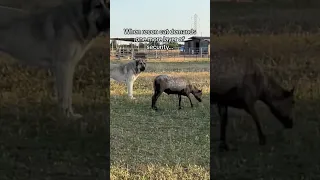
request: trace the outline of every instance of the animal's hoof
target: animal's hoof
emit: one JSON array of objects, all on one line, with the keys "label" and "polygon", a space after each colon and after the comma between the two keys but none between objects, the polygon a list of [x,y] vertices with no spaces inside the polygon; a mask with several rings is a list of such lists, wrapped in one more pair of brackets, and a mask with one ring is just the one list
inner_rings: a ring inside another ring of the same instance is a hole
[{"label": "animal's hoof", "polygon": [[153,110],[157,111],[159,109],[156,107],[152,107]]},{"label": "animal's hoof", "polygon": [[135,97],[131,96],[130,95],[129,99],[133,100],[137,99]]},{"label": "animal's hoof", "polygon": [[222,152],[229,151],[229,146],[225,143],[220,143],[219,147],[219,151]]},{"label": "animal's hoof", "polygon": [[265,145],[266,143],[266,137],[265,136],[261,136],[259,139],[259,144],[261,145]]},{"label": "animal's hoof", "polygon": [[178,109],[181,110],[183,108],[179,107]]}]

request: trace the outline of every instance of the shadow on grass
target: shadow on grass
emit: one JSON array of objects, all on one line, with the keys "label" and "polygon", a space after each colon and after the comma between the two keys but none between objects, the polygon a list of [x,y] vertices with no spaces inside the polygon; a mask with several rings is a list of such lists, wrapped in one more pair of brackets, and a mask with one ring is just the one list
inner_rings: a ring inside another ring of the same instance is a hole
[{"label": "shadow on grass", "polygon": [[250,116],[243,112],[235,110],[230,112],[230,124],[227,133],[227,140],[236,150],[224,153],[218,153],[218,144],[220,125],[218,124],[219,118],[215,112],[212,120],[216,122],[216,126],[212,127],[215,135],[210,139],[214,149],[211,150],[211,161],[214,163],[211,169],[215,178],[220,179],[257,179],[261,178],[294,179],[319,179],[320,168],[318,165],[320,162],[320,156],[319,154],[320,146],[319,142],[320,134],[319,110],[320,106],[319,102],[311,101],[299,101],[296,107],[294,127],[290,130],[283,130],[281,125],[269,112],[264,105],[259,106],[261,121],[263,126],[263,130],[267,138],[267,145],[263,146],[259,145],[255,126]]}]

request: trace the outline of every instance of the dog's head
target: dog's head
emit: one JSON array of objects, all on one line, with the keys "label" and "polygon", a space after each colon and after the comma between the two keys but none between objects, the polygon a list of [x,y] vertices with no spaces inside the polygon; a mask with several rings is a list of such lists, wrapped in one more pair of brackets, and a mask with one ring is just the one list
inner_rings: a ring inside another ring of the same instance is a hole
[{"label": "dog's head", "polygon": [[94,25],[98,32],[104,32],[108,33],[110,29],[110,0],[82,0],[83,8],[83,13],[87,18],[89,25]]},{"label": "dog's head", "polygon": [[146,67],[146,60],[144,59],[138,58],[140,59],[135,59],[137,72],[141,72],[145,71]]}]

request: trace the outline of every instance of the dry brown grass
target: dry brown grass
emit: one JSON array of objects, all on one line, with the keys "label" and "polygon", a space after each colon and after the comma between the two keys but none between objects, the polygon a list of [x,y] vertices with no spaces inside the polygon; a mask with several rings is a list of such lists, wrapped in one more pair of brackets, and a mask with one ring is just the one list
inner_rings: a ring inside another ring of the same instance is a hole
[{"label": "dry brown grass", "polygon": [[209,170],[204,168],[200,166],[191,166],[183,167],[178,165],[173,167],[160,165],[156,165],[152,164],[153,165],[149,165],[137,166],[136,168],[132,169],[126,167],[116,166],[111,168],[111,180],[135,180],[139,179],[158,180],[175,180],[179,179],[188,180],[209,180]]}]

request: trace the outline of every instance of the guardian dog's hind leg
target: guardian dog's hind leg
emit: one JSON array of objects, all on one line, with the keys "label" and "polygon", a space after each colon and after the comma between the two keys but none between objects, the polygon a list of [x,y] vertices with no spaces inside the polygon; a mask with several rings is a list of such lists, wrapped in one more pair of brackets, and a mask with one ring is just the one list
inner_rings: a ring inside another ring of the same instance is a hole
[{"label": "guardian dog's hind leg", "polygon": [[55,68],[54,69],[56,80],[56,86],[58,98],[58,102],[63,113],[63,114],[69,118],[73,118],[77,119],[82,117],[83,116],[79,114],[75,114],[73,111],[72,104],[72,94],[73,78],[75,69],[75,65],[71,63],[57,63]]}]

